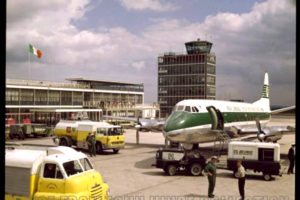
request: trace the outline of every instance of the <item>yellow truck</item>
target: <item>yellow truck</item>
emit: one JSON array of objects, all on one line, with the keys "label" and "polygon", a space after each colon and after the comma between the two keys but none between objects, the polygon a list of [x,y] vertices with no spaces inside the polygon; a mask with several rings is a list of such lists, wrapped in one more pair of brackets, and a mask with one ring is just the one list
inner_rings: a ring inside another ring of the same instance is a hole
[{"label": "yellow truck", "polygon": [[55,200],[68,199],[72,200],[87,199],[99,199],[108,200],[109,196],[109,186],[103,182],[101,174],[95,170],[92,164],[86,155],[69,147],[48,147],[44,149],[31,148],[19,146],[6,146],[5,161],[5,200]]},{"label": "yellow truck", "polygon": [[86,139],[89,133],[93,133],[92,134],[95,138],[96,153],[100,153],[104,150],[112,149],[114,153],[118,153],[120,149],[124,148],[125,145],[122,127],[117,125],[112,125],[106,122],[97,122],[86,120],[78,121],[66,120],[62,120],[56,124],[55,128],[55,132],[57,139],[54,139],[55,142],[62,146],[70,146],[68,147],[75,146],[84,149],[89,149],[87,144]]}]

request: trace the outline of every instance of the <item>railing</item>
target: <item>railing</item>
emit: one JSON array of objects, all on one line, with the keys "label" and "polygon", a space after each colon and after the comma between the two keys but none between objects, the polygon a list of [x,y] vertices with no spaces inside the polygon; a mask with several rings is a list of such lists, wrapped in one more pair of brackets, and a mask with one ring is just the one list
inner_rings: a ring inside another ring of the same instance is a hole
[{"label": "railing", "polygon": [[144,90],[142,86],[140,88],[116,86],[98,86],[91,88],[90,85],[77,84],[69,83],[44,81],[25,80],[15,79],[6,79],[6,84],[15,85],[37,86],[44,87],[50,87],[67,88],[86,89],[96,89],[111,90],[126,91],[143,92]]},{"label": "railing", "polygon": [[91,88],[87,85],[76,84],[66,83],[53,82],[45,81],[39,81],[29,80],[11,79],[6,79],[6,84],[17,85],[35,86],[50,87],[54,87],[69,88],[73,88],[88,89]]},{"label": "railing", "polygon": [[[187,51],[180,51],[174,52],[170,51],[170,52],[159,53],[159,57],[167,56],[171,56],[186,55],[191,55],[193,54],[188,54]],[[209,54],[215,55],[215,52],[210,52]],[[202,54],[206,54],[204,53],[199,53]]]},{"label": "railing", "polygon": [[155,103],[151,104],[137,104],[128,102],[126,103],[116,103],[118,102],[113,103],[109,103],[105,102],[105,103],[101,105],[101,103],[96,101],[88,101],[84,102],[83,106],[88,107],[98,107],[103,109],[106,110],[131,109],[143,109],[147,108],[159,110],[159,104]]}]

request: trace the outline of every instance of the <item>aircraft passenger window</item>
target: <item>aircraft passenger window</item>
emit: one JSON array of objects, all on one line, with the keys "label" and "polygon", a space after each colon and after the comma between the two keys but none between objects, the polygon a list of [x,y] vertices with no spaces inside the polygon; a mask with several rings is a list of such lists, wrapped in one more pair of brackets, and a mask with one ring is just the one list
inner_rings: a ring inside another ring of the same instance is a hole
[{"label": "aircraft passenger window", "polygon": [[185,109],[186,112],[191,112],[191,110],[190,106],[186,106]]}]

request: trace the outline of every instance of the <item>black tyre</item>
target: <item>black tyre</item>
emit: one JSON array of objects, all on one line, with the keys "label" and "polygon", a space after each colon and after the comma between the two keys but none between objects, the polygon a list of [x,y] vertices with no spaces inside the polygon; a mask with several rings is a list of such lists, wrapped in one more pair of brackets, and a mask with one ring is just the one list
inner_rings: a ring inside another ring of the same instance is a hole
[{"label": "black tyre", "polygon": [[177,171],[177,167],[176,166],[171,164],[172,165],[168,165],[167,170],[167,174],[170,176],[174,176],[175,175]]},{"label": "black tyre", "polygon": [[23,133],[19,133],[18,138],[20,140],[25,140],[25,134]]},{"label": "black tyre", "polygon": [[103,152],[102,144],[99,142],[97,142],[96,145],[96,151],[99,155],[100,154]]},{"label": "black tyre", "polygon": [[202,166],[198,163],[195,163],[191,165],[189,169],[190,169],[189,171],[192,176],[198,176],[202,175],[202,170],[203,170]]},{"label": "black tyre", "polygon": [[113,151],[116,155],[119,151],[119,149],[113,149]]},{"label": "black tyre", "polygon": [[272,178],[271,174],[267,172],[265,172],[264,174],[263,172],[263,177],[265,181],[270,181]]},{"label": "black tyre", "polygon": [[61,138],[59,142],[59,146],[69,146],[68,142],[65,138]]}]

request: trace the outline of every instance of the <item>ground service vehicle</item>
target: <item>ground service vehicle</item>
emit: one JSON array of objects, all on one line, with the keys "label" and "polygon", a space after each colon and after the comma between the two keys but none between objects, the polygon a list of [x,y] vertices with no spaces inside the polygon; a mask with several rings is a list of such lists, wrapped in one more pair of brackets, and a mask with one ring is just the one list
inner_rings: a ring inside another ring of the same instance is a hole
[{"label": "ground service vehicle", "polygon": [[107,200],[109,195],[109,186],[103,182],[101,174],[96,171],[86,155],[71,148],[67,147],[48,147],[44,149],[39,149],[20,146],[6,146],[5,165],[5,200],[34,200],[41,199],[45,200],[68,199],[100,199]]},{"label": "ground service vehicle", "polygon": [[9,138],[12,139],[16,138],[24,140],[22,139],[25,139],[26,136],[24,132],[23,131],[23,126],[25,125],[21,124],[11,124],[13,125],[9,125]]},{"label": "ground service vehicle", "polygon": [[163,148],[165,149],[159,149],[156,154],[156,162],[155,166],[164,170],[168,175],[172,176],[176,174],[176,172],[183,171],[188,173],[194,176],[198,176],[201,175],[203,170],[205,166],[206,161],[204,157],[200,154],[200,152],[195,151],[191,151],[179,149]]},{"label": "ground service vehicle", "polygon": [[236,178],[236,173],[237,169],[236,162],[238,160],[242,160],[242,164],[247,171],[249,169],[255,172],[262,172],[264,180],[271,180],[271,175],[281,175],[280,170],[281,166],[280,165],[280,145],[276,143],[254,142],[247,142],[233,141],[228,144],[228,151],[227,168],[233,171]]},{"label": "ground service vehicle", "polygon": [[86,139],[89,133],[91,133],[95,136],[96,148],[97,153],[101,153],[103,150],[112,149],[116,154],[122,147],[123,149],[125,144],[124,140],[123,131],[121,127],[117,125],[112,125],[106,122],[97,122],[86,120],[79,121],[65,120],[61,120],[55,127],[55,133],[59,141],[59,145],[63,146],[67,146],[71,147],[73,145],[80,148],[89,149],[87,144]]}]

